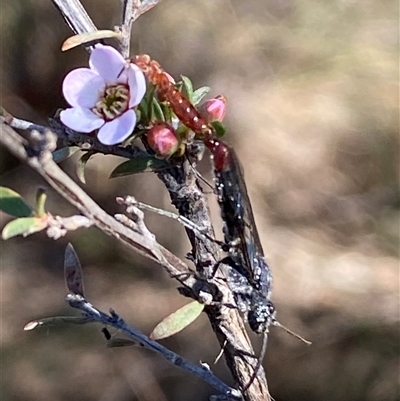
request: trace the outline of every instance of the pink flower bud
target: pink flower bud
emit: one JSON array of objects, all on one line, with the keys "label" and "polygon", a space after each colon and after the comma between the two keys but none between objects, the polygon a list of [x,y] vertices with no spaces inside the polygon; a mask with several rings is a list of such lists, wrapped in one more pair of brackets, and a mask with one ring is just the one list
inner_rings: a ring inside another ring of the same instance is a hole
[{"label": "pink flower bud", "polygon": [[151,148],[155,151],[157,156],[165,158],[169,157],[174,154],[177,150],[179,146],[179,141],[173,128],[165,123],[157,123],[148,131],[147,136],[148,143]]},{"label": "pink flower bud", "polygon": [[222,121],[225,116],[226,112],[226,105],[227,101],[224,96],[219,95],[216,98],[208,100],[201,106],[201,111],[202,115],[208,122],[217,121]]}]

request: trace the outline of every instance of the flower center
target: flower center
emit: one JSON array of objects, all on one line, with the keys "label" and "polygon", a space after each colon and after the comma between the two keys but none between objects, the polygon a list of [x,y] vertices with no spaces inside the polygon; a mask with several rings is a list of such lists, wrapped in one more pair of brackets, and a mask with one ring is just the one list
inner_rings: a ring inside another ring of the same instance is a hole
[{"label": "flower center", "polygon": [[95,106],[92,110],[96,115],[102,118],[107,121],[112,120],[124,113],[128,109],[129,103],[129,90],[127,86],[122,84],[112,85],[108,86],[104,92],[103,96],[99,99]]}]

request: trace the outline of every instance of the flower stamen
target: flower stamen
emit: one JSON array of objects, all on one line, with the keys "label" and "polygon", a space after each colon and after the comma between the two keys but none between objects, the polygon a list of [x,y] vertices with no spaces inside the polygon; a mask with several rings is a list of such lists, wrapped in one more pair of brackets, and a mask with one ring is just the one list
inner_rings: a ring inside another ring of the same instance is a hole
[{"label": "flower stamen", "polygon": [[95,106],[92,110],[96,115],[102,118],[106,121],[112,120],[116,118],[125,112],[129,107],[129,89],[126,85],[120,84],[108,86],[105,90],[103,96],[98,100]]}]

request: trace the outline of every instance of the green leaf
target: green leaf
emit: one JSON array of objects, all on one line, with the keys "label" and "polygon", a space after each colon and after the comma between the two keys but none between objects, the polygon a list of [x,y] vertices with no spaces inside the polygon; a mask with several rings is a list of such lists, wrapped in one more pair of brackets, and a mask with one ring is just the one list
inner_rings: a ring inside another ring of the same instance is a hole
[{"label": "green leaf", "polygon": [[217,138],[220,138],[224,136],[226,132],[226,128],[222,123],[222,122],[216,120],[216,121],[211,122],[211,124],[213,127],[215,131]]},{"label": "green leaf", "polygon": [[152,105],[153,99],[155,96],[155,86],[151,84],[150,83],[147,87],[146,93],[139,105],[138,108],[140,112],[140,119],[137,121],[147,126],[151,119]]},{"label": "green leaf", "polygon": [[193,105],[196,105],[200,103],[203,99],[210,91],[210,87],[205,86],[203,87],[199,88],[193,92],[192,101]]},{"label": "green leaf", "polygon": [[81,149],[77,146],[73,146],[69,147],[66,147],[59,149],[52,153],[52,155],[54,162],[58,163],[70,157],[77,152],[77,151]]},{"label": "green leaf", "polygon": [[192,83],[189,78],[185,76],[181,76],[182,80],[182,90],[183,94],[187,97],[190,102],[192,103],[193,99],[193,87]]},{"label": "green leaf", "polygon": [[18,193],[6,187],[0,187],[0,210],[10,215],[17,217],[27,217],[32,215],[33,210]]},{"label": "green leaf", "polygon": [[41,218],[33,217],[26,217],[22,218],[16,219],[8,223],[4,228],[2,232],[2,238],[5,240],[16,236],[21,235],[25,237],[36,232],[42,231],[43,229],[47,227],[47,223],[45,219]]},{"label": "green leaf", "polygon": [[160,103],[160,106],[163,112],[164,120],[164,121],[170,123],[168,124],[172,124],[172,121],[175,115],[169,105],[170,104],[164,103]]},{"label": "green leaf", "polygon": [[35,216],[38,217],[42,217],[46,214],[45,209],[45,204],[47,197],[47,195],[44,189],[43,188],[39,188],[37,191],[36,197]]},{"label": "green leaf", "polygon": [[91,156],[93,156],[95,152],[89,151],[83,155],[79,160],[77,164],[76,171],[78,177],[80,181],[84,184],[86,184],[85,177],[85,169],[86,165],[89,160]]},{"label": "green leaf", "polygon": [[144,171],[148,169],[158,171],[169,167],[169,163],[164,160],[156,158],[157,157],[149,155],[147,156],[141,156],[133,158],[117,166],[111,173],[110,178],[114,178],[139,173]]},{"label": "green leaf", "polygon": [[151,121],[165,121],[165,118],[163,110],[159,102],[154,98],[153,99],[151,106]]},{"label": "green leaf", "polygon": [[159,340],[173,335],[179,332],[185,328],[195,320],[200,315],[204,308],[204,304],[200,304],[198,301],[194,301],[182,307],[167,317],[155,327],[153,331],[150,335],[150,338],[154,340]]},{"label": "green leaf", "polygon": [[149,121],[149,108],[148,103],[145,97],[144,97],[141,102],[137,107],[137,109],[140,113],[140,120],[138,120],[138,124],[140,123],[144,123]]}]

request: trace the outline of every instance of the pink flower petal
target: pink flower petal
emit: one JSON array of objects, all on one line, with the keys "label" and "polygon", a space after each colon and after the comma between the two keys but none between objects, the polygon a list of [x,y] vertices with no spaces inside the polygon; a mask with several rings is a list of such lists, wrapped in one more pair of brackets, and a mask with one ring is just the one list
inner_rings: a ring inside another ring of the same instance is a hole
[{"label": "pink flower petal", "polygon": [[106,145],[114,145],[120,143],[130,136],[135,126],[136,122],[136,114],[134,110],[129,110],[123,114],[119,117],[109,122],[105,123],[103,127],[99,130],[98,134],[98,138],[100,142]]},{"label": "pink flower petal", "polygon": [[71,106],[76,107],[93,108],[103,93],[105,88],[105,83],[102,77],[97,74],[97,73],[86,68],[79,68],[70,72],[65,78],[63,82],[63,94],[66,100]]},{"label": "pink flower petal", "polygon": [[145,94],[146,90],[146,85],[145,78],[143,72],[139,68],[139,67],[131,63],[126,70],[128,78],[128,84],[130,91],[129,109],[139,104]]},{"label": "pink flower petal", "polygon": [[60,118],[63,124],[72,129],[79,132],[89,133],[96,129],[100,128],[104,124],[104,120],[100,118],[96,115],[90,110],[77,107],[75,108],[71,108],[61,111]]},{"label": "pink flower petal", "polygon": [[92,52],[90,56],[89,63],[90,68],[101,76],[107,84],[116,83],[118,77],[123,70],[125,66],[126,62],[122,56],[117,50],[110,46],[97,46]]}]

